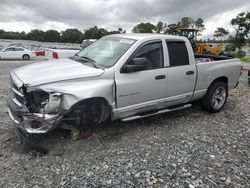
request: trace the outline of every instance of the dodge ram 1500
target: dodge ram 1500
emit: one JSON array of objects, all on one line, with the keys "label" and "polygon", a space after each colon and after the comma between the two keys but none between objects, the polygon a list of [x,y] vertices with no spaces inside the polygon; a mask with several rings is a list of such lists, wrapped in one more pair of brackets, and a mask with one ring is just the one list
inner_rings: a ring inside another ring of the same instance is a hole
[{"label": "dodge ram 1500", "polygon": [[192,101],[200,100],[202,107],[212,113],[220,111],[226,103],[229,89],[233,89],[237,86],[242,67],[239,60],[225,57],[201,55],[195,56],[188,39],[183,37],[158,34],[120,34],[103,37],[71,58],[61,59],[28,65],[11,71],[10,76],[11,83],[8,101],[8,111],[18,135],[25,141],[24,133],[45,133],[61,126],[74,130],[80,130],[91,129],[107,119],[115,120],[128,121],[190,107]]}]

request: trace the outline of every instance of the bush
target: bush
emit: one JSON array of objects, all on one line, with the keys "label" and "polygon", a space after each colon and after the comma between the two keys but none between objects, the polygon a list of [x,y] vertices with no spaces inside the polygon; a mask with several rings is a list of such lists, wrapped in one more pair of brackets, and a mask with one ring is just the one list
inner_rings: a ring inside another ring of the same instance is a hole
[{"label": "bush", "polygon": [[239,50],[235,52],[230,52],[226,54],[228,55],[235,58],[242,58],[246,56],[246,52],[242,50]]},{"label": "bush", "polygon": [[234,52],[236,49],[235,45],[230,43],[226,45],[225,50],[227,52]]},{"label": "bush", "polygon": [[242,58],[246,56],[246,52],[242,50],[239,50],[235,52],[235,57],[238,58]]}]

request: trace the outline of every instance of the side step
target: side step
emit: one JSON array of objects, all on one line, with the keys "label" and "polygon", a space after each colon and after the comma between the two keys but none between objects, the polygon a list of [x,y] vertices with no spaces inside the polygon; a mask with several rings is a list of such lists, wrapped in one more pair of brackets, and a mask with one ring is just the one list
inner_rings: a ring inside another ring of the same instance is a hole
[{"label": "side step", "polygon": [[184,104],[186,105],[181,105],[180,107],[180,105],[175,107],[164,109],[157,111],[152,112],[154,113],[141,114],[133,116],[127,117],[122,119],[123,122],[132,121],[134,120],[143,118],[152,116],[165,113],[174,111],[182,109],[188,108],[192,106],[191,104]]}]

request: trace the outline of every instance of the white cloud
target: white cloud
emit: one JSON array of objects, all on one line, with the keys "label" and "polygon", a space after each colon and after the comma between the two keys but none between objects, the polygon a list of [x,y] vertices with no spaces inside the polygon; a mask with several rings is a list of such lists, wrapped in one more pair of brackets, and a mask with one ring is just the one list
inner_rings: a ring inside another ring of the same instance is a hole
[{"label": "white cloud", "polygon": [[222,27],[229,30],[230,33],[233,33],[234,31],[234,29],[231,24],[231,20],[235,17],[236,17],[239,12],[241,12],[249,10],[249,7],[247,6],[243,6],[245,7],[242,7],[219,14],[205,20],[206,25],[206,29],[202,34],[202,38],[209,38],[213,37],[213,34],[217,27]]},{"label": "white cloud", "polygon": [[230,20],[240,12],[250,10],[250,0],[218,0],[211,2],[204,0],[194,0],[190,1],[182,0],[126,0],[122,1],[114,0],[52,0],[42,0],[38,1],[22,0],[1,0],[0,11],[0,29],[15,31],[24,31],[28,32],[32,29],[40,29],[45,30],[50,29],[63,30],[67,28],[77,28],[82,31],[94,25],[111,30],[121,27],[129,32],[136,24],[143,22],[150,22],[155,23],[160,20],[168,24],[175,23],[185,16],[190,16],[196,19],[200,17],[204,19],[206,25],[206,29],[204,32],[204,37],[211,36],[216,28],[222,26],[229,29],[231,31],[232,29],[229,25]]}]

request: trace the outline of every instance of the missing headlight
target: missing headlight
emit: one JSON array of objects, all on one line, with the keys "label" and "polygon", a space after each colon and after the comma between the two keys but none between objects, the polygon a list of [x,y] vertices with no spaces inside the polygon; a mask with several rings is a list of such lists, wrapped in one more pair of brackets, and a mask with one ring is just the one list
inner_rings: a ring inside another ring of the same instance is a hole
[{"label": "missing headlight", "polygon": [[49,93],[42,90],[36,90],[34,91],[30,91],[32,92],[27,93],[27,103],[28,103],[27,105],[30,111],[30,112],[35,113],[40,113],[41,108],[42,108],[48,103],[49,99]]},{"label": "missing headlight", "polygon": [[28,103],[28,107],[31,113],[44,113],[48,114],[51,113],[55,113],[59,112],[60,108],[61,100],[61,93],[51,92],[50,93],[42,90],[35,90],[37,91],[32,91],[28,93],[27,97]]}]

